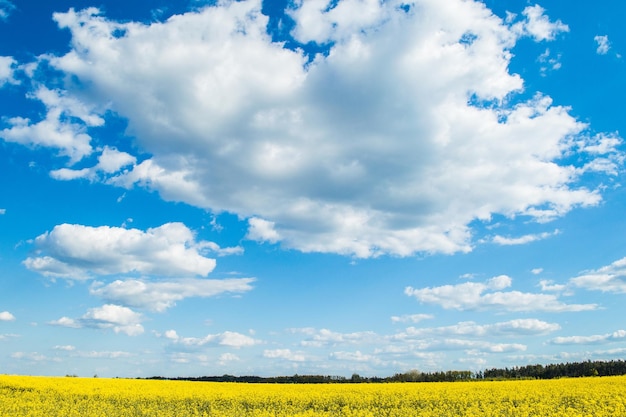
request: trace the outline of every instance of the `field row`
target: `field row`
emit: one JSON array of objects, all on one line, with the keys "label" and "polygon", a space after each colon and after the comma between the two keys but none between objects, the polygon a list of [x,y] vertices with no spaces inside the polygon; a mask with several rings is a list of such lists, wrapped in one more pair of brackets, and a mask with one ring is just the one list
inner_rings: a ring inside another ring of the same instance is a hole
[{"label": "field row", "polygon": [[16,417],[47,416],[79,417],[154,416],[260,416],[325,416],[392,417],[427,416],[439,417],[454,416],[626,416],[626,377],[617,377],[485,382],[431,383],[286,385],[112,379],[0,376],[0,415]]}]

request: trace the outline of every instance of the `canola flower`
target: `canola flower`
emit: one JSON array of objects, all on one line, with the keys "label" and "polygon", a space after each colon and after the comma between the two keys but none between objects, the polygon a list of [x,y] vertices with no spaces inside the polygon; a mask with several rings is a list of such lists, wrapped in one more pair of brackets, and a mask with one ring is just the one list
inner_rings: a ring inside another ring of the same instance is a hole
[{"label": "canola flower", "polygon": [[467,416],[572,416],[583,417],[626,416],[626,377],[614,377],[543,380],[421,383],[289,385],[145,380],[0,376],[0,416],[24,417],[43,416],[49,417],[186,416],[325,417],[348,416],[352,417]]}]

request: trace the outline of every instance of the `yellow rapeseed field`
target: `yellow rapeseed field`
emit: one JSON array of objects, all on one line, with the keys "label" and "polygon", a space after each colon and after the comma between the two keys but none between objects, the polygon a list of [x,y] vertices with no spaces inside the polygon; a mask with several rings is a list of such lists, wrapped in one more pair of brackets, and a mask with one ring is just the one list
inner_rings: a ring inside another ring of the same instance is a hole
[{"label": "yellow rapeseed field", "polygon": [[90,417],[141,416],[259,416],[317,416],[399,417],[418,416],[578,416],[583,417],[626,416],[626,377],[580,378],[576,379],[438,383],[341,384],[307,385],[299,384],[287,385],[143,380],[6,376],[0,375],[0,416]]}]

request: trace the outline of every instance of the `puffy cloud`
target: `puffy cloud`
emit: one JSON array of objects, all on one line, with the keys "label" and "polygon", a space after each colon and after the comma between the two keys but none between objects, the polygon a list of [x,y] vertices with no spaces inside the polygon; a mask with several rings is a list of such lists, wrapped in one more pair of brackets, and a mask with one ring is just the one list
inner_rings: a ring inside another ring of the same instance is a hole
[{"label": "puffy cloud", "polygon": [[610,43],[607,35],[595,35],[594,40],[597,44],[597,53],[601,55],[606,55],[608,52],[610,48]]},{"label": "puffy cloud", "polygon": [[275,225],[274,222],[270,222],[259,218],[253,217],[248,220],[249,227],[248,232],[246,237],[251,240],[255,240],[260,242],[264,242],[275,243],[281,239],[279,235],[274,228]]},{"label": "puffy cloud", "polygon": [[[479,2],[419,0],[407,9],[398,1],[347,0],[298,2],[289,12],[295,24],[292,35],[302,43],[313,41],[327,45],[327,53],[314,56],[271,40],[259,0],[223,2],[152,24],[109,21],[96,8],[54,14],[57,24],[72,33],[71,50],[64,56],[45,56],[46,63],[67,75],[66,92],[45,93],[66,101],[61,105],[49,104],[46,120],[36,123],[14,117],[11,127],[0,132],[6,140],[55,147],[75,161],[92,152],[87,130],[107,110],[128,120],[128,131],[151,158],[135,163],[126,155],[127,169],[121,172],[95,168],[100,180],[123,187],[142,186],[159,192],[164,199],[182,201],[217,212],[227,211],[249,220],[248,239],[276,243],[307,252],[330,252],[366,258],[386,254],[406,256],[419,252],[455,253],[472,250],[472,221],[489,221],[494,214],[545,221],[561,216],[575,207],[597,205],[601,199],[598,189],[584,187],[578,182],[585,171],[565,162],[577,159],[563,157],[581,151],[579,141],[590,141],[583,124],[570,115],[568,108],[554,105],[549,97],[538,95],[527,101],[511,99],[524,88],[522,78],[508,70],[515,42],[523,35],[538,41],[551,40],[568,26],[548,18],[541,6],[526,7],[519,22],[504,21]],[[94,176],[94,169],[54,171],[55,177],[68,179]],[[587,165],[609,176],[617,171],[600,170],[602,156],[585,154]],[[81,115],[69,100],[79,96],[85,110]]]},{"label": "puffy cloud", "polygon": [[567,285],[559,284],[555,284],[553,281],[549,280],[539,280],[539,285],[542,291],[552,291],[559,292],[564,291],[568,289]]},{"label": "puffy cloud", "polygon": [[570,283],[577,287],[604,292],[621,293],[626,293],[626,258],[622,258],[607,266],[602,267],[596,270],[589,271],[577,277],[570,279]]},{"label": "puffy cloud", "polygon": [[82,327],[80,323],[75,320],[65,316],[63,317],[62,317],[57,320],[50,321],[49,324],[58,326],[74,328],[80,328]]},{"label": "puffy cloud", "polygon": [[543,311],[560,312],[593,310],[597,308],[597,304],[567,304],[559,301],[557,296],[553,294],[524,293],[519,291],[499,291],[511,286],[512,282],[511,278],[503,275],[491,279],[484,283],[470,282],[454,285],[448,285],[418,289],[408,286],[405,290],[406,295],[414,297],[422,303],[435,304],[447,309],[466,310],[488,310],[493,309],[507,311]]},{"label": "puffy cloud", "polygon": [[64,317],[48,323],[52,325],[74,328],[112,329],[116,333],[124,333],[130,336],[138,335],[143,333],[145,328],[141,325],[142,315],[126,307],[110,304],[105,304],[104,306],[89,309],[82,317],[75,319]]},{"label": "puffy cloud", "polygon": [[192,231],[181,223],[168,223],[156,228],[151,228],[146,231],[105,226],[96,227],[68,224],[56,225],[53,230],[37,237],[34,242],[38,250],[38,256],[27,258],[24,262],[27,268],[47,276],[70,279],[86,279],[94,274],[103,275],[137,273],[170,276],[206,276],[215,268],[215,260],[205,257],[200,253]]},{"label": "puffy cloud", "polygon": [[128,153],[119,151],[117,149],[105,146],[98,158],[98,164],[90,168],[77,169],[63,168],[57,170],[51,171],[50,175],[54,178],[60,180],[71,180],[80,178],[84,178],[92,180],[96,180],[99,174],[109,174],[117,172],[126,166],[133,165],[136,163],[136,158]]},{"label": "puffy cloud", "polygon": [[261,341],[237,332],[226,331],[222,333],[214,334],[210,334],[202,338],[188,337],[180,337],[175,330],[169,330],[165,332],[164,337],[177,344],[192,348],[195,347],[201,347],[206,345],[211,346],[223,346],[235,348],[249,347],[260,344]]},{"label": "puffy cloud", "polygon": [[14,315],[7,311],[2,311],[4,312],[0,312],[0,321],[13,321],[15,320],[15,316]]},{"label": "puffy cloud", "polygon": [[0,56],[0,87],[8,83],[17,83],[13,76],[14,72],[14,68],[17,62],[11,57],[4,56]]},{"label": "puffy cloud", "polygon": [[303,43],[314,42],[321,44],[347,38],[356,32],[374,28],[380,25],[382,19],[388,16],[388,11],[379,0],[344,0],[333,5],[329,0],[322,0],[302,1],[296,1],[296,7],[288,13],[297,23],[293,32],[294,38]]},{"label": "puffy cloud", "polygon": [[120,186],[129,189],[135,185],[139,185],[151,190],[158,191],[163,198],[172,201],[183,201],[201,207],[211,207],[203,192],[200,182],[195,179],[196,175],[192,168],[192,158],[182,157],[166,157],[161,160],[162,165],[152,159],[148,159],[132,167],[132,170],[121,173],[106,180],[110,184]]},{"label": "puffy cloud", "polygon": [[28,119],[21,117],[8,118],[9,127],[0,131],[0,137],[6,141],[19,143],[24,145],[49,147],[58,149],[60,155],[69,157],[71,163],[75,163],[84,157],[92,153],[91,138],[86,131],[88,127],[100,126],[104,124],[104,119],[94,112],[92,107],[63,91],[41,87],[33,93],[32,98],[39,100],[46,106],[47,111],[45,119],[35,123]]},{"label": "puffy cloud", "polygon": [[594,155],[619,154],[619,147],[622,143],[621,138],[613,134],[598,134],[588,140],[580,142],[581,151]]},{"label": "puffy cloud", "polygon": [[526,7],[522,13],[526,20],[513,25],[512,29],[520,35],[532,36],[537,41],[541,41],[552,40],[560,33],[569,31],[569,27],[558,19],[556,22],[551,22],[549,17],[545,13],[545,9],[538,5]]},{"label": "puffy cloud", "polygon": [[108,284],[95,283],[90,290],[91,294],[101,297],[108,302],[160,312],[174,306],[176,302],[191,297],[212,297],[227,293],[240,293],[250,291],[252,287],[253,278],[247,278],[212,280],[188,278],[170,281],[151,282],[143,280],[117,280]]}]

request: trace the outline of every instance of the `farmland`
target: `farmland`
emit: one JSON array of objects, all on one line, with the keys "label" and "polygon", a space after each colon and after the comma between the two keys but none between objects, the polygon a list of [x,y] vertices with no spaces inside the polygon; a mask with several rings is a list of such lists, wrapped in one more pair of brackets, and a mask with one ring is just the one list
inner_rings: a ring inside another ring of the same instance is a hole
[{"label": "farmland", "polygon": [[9,376],[0,375],[0,415],[21,416],[108,416],[268,416],[396,416],[549,416],[626,416],[626,377],[568,378],[549,380],[489,381],[442,383],[331,384],[256,384],[114,379]]}]

